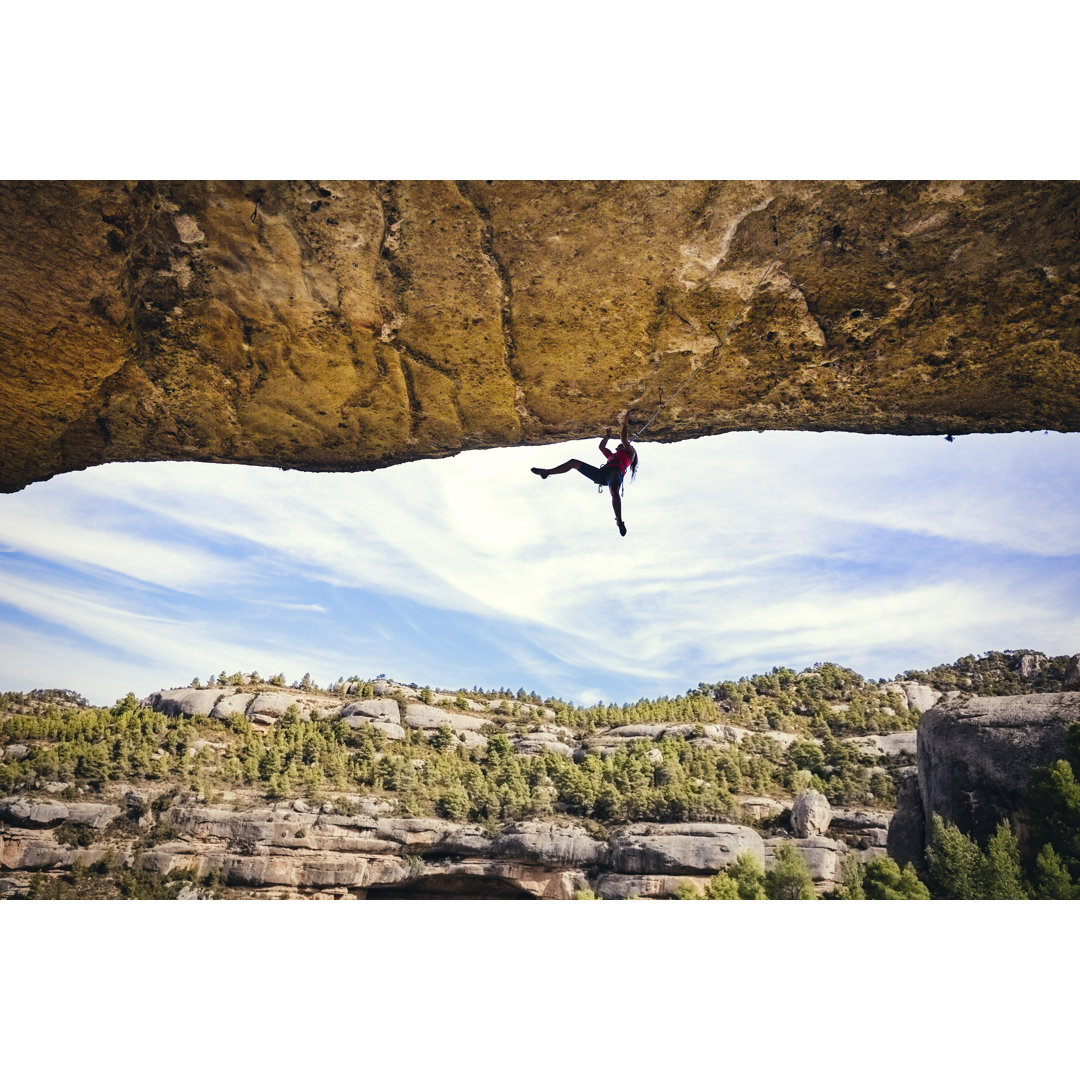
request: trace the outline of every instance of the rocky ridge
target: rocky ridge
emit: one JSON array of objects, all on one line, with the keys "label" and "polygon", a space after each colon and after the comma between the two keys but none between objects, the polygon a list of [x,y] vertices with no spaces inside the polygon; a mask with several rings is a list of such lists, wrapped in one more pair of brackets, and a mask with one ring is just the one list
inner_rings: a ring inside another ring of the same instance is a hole
[{"label": "rocky ridge", "polygon": [[[795,845],[821,894],[841,884],[844,857],[850,853],[865,861],[888,852],[901,863],[921,861],[926,824],[935,811],[980,836],[1014,809],[1034,768],[1060,757],[1066,724],[1080,718],[1080,692],[987,697],[940,691],[907,679],[909,685],[885,684],[893,702],[899,687],[915,701],[934,702],[917,729],[840,740],[887,757],[901,784],[896,810],[833,804],[811,787],[790,798],[739,794],[736,812],[723,821],[643,821],[604,826],[595,821],[560,817],[488,825],[402,814],[394,796],[267,800],[251,790],[219,793],[211,805],[200,793],[165,782],[91,784],[37,781],[32,789],[0,799],[0,895],[23,895],[34,874],[54,875],[107,862],[174,878],[169,888],[184,899],[209,895],[199,881],[210,876],[231,896],[298,898],[566,898],[585,893],[602,897],[669,897],[696,889],[747,850],[770,868],[779,844]],[[368,685],[342,683],[337,694],[296,688],[227,686],[159,691],[146,702],[168,716],[237,718],[269,730],[298,718],[336,715],[351,730],[376,729],[389,744],[452,738],[463,744],[459,754],[481,750],[498,734],[521,757],[548,751],[578,761],[633,745],[659,766],[671,740],[722,746],[766,739],[782,754],[792,746],[792,733],[753,731],[728,724],[626,724],[582,733],[559,721],[553,708],[515,700],[441,693],[380,679]],[[24,762],[32,747],[11,740],[0,751],[0,761]],[[195,738],[185,752],[194,758],[215,744]],[[1068,681],[1076,660],[1054,659]],[[825,740],[802,734],[803,754]],[[1033,666],[1025,652],[1011,662]]]},{"label": "rocky ridge", "polygon": [[[30,874],[90,866],[105,857],[163,875],[186,870],[193,878],[215,873],[233,895],[320,898],[567,898],[586,890],[602,898],[671,897],[688,882],[700,891],[711,876],[748,850],[768,869],[778,843],[790,842],[799,849],[820,892],[840,884],[842,858],[850,849],[864,860],[883,853],[889,812],[836,810],[815,791],[790,799],[740,795],[738,819],[726,822],[636,823],[597,830],[574,822],[520,821],[493,829],[441,819],[409,818],[396,814],[393,801],[347,796],[317,803],[291,798],[268,807],[238,794],[210,807],[165,785],[111,785],[111,802],[79,802],[77,788],[56,781],[45,786],[61,798],[42,799],[38,792],[0,799],[2,890],[23,892]],[[758,732],[728,724],[627,724],[581,736],[556,721],[551,708],[497,698],[484,701],[436,692],[426,704],[417,688],[381,678],[370,685],[373,697],[348,700],[360,685],[343,684],[343,696],[288,688],[246,690],[240,686],[163,690],[150,695],[145,703],[167,716],[243,717],[265,729],[287,720],[338,714],[349,728],[370,727],[396,743],[411,729],[430,737],[447,730],[468,749],[483,748],[494,731],[506,734],[516,754],[554,753],[578,760],[591,752],[603,756],[633,743],[653,744],[670,737],[705,745],[738,744],[753,736],[769,738],[782,750],[796,738],[790,732]],[[914,732],[897,732],[877,753],[901,754],[914,747]],[[185,899],[199,896],[198,888],[180,883]],[[791,814],[795,834],[776,824]],[[208,742],[195,740],[186,751],[193,756]],[[831,818],[840,832],[827,836]],[[856,742],[872,749],[872,737]]]},{"label": "rocky ridge", "polygon": [[[382,679],[373,682],[373,698],[348,701],[358,685],[347,683],[341,687],[347,702],[336,696],[316,691],[305,692],[292,689],[249,692],[237,687],[160,690],[149,695],[144,702],[164,715],[205,716],[223,720],[238,714],[267,729],[292,711],[298,718],[338,715],[352,728],[371,727],[392,741],[403,741],[407,728],[432,732],[445,726],[469,749],[487,745],[484,729],[491,729],[496,720],[518,753],[552,752],[580,760],[586,753],[611,754],[633,741],[677,738],[708,746],[739,744],[751,736],[763,737],[787,748],[801,736],[781,730],[753,730],[733,724],[626,724],[604,728],[585,736],[576,735],[568,726],[557,722],[556,713],[549,707],[499,698],[482,702],[465,697],[464,710],[439,707],[455,702],[456,695],[433,693],[431,705],[419,701],[422,692],[413,686]],[[852,740],[860,749],[885,757],[915,753],[917,732],[911,730],[863,736]],[[947,695],[911,681],[881,685],[881,694],[900,693],[914,703],[929,704],[959,694],[955,690]],[[802,736],[819,744],[821,739]]]}]

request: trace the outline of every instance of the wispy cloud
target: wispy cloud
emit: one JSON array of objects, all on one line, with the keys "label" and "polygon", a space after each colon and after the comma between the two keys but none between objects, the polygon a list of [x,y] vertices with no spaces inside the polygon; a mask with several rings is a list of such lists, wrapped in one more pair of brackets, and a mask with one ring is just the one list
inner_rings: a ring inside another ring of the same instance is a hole
[{"label": "wispy cloud", "polygon": [[302,604],[280,603],[269,601],[260,601],[267,606],[279,608],[284,610],[317,612],[325,615],[329,610],[326,606],[319,604]]},{"label": "wispy cloud", "polygon": [[4,497],[19,502],[0,521],[0,541],[9,552],[20,552],[55,563],[115,573],[146,582],[192,591],[243,575],[243,563],[200,548],[193,543],[180,543],[162,536],[138,535],[146,525],[145,517],[137,513],[119,513],[115,507],[88,496],[84,488],[69,487],[70,498],[60,502],[48,485],[38,483],[17,496]]}]

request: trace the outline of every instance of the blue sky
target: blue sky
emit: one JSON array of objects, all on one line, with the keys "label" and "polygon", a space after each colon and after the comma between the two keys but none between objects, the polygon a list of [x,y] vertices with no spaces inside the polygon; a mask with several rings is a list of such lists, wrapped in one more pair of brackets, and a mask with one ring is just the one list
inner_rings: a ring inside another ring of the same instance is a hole
[{"label": "blue sky", "polygon": [[102,704],[224,670],[312,677],[323,685],[341,676],[381,674],[438,687],[522,687],[585,704],[679,693],[698,683],[831,659],[874,679],[992,649],[1035,648],[1052,654],[1080,651],[1080,435],[1055,433],[905,438],[834,433],[737,433],[668,445],[641,443],[641,469],[624,496],[628,537],[618,536],[608,498],[576,473],[539,480],[528,469],[574,456],[601,461],[595,442],[481,451],[369,473],[323,474],[194,463],[112,463],[0,496],[0,689],[67,686]]}]

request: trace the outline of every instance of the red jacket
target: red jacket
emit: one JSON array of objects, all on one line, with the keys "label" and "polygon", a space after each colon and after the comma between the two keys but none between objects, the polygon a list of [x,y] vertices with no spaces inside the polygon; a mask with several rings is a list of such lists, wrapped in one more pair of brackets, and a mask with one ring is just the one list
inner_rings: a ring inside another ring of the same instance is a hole
[{"label": "red jacket", "polygon": [[627,449],[624,445],[620,444],[617,450],[613,453],[604,448],[604,452],[610,463],[616,465],[624,477],[627,470],[633,460],[633,451]]}]

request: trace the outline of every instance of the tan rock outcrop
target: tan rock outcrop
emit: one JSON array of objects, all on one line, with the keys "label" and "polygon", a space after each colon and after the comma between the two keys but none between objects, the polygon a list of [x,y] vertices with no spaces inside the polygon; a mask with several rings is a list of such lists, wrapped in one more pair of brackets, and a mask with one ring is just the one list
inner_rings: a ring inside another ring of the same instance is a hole
[{"label": "tan rock outcrop", "polygon": [[[668,441],[745,429],[831,429],[904,434],[1080,428],[1078,282],[1072,217],[1080,192],[1077,183],[740,181],[546,182],[133,181],[0,183],[0,490],[11,491],[60,472],[114,460],[207,460],[326,470],[360,470],[482,447],[548,443],[596,434],[623,408],[644,422],[668,395],[646,438]],[[717,333],[734,320],[774,257],[779,261],[716,358]],[[692,371],[696,378],[676,400],[670,396]]]},{"label": "tan rock outcrop", "polygon": [[7,797],[0,800],[0,822],[6,822],[23,827],[53,828],[65,822],[87,825],[95,829],[101,829],[122,812],[119,807],[105,803],[45,801],[27,798]]},{"label": "tan rock outcrop", "polygon": [[1080,690],[1080,653],[1071,657],[1068,662],[1063,684],[1066,690]]},{"label": "tan rock outcrop", "polygon": [[350,718],[358,718],[355,722],[374,719],[398,723],[402,716],[397,702],[389,698],[375,698],[356,702],[346,705],[341,711],[341,715],[353,726],[353,722]]},{"label": "tan rock outcrop", "polygon": [[790,803],[785,803],[774,799],[762,796],[737,795],[736,800],[745,820],[757,822],[777,817],[786,809],[790,809]]},{"label": "tan rock outcrop", "polygon": [[410,702],[405,707],[404,724],[410,727],[430,730],[445,726],[450,727],[455,733],[467,731],[475,732],[484,727],[489,721],[481,717],[467,714],[451,712],[434,706]]}]

